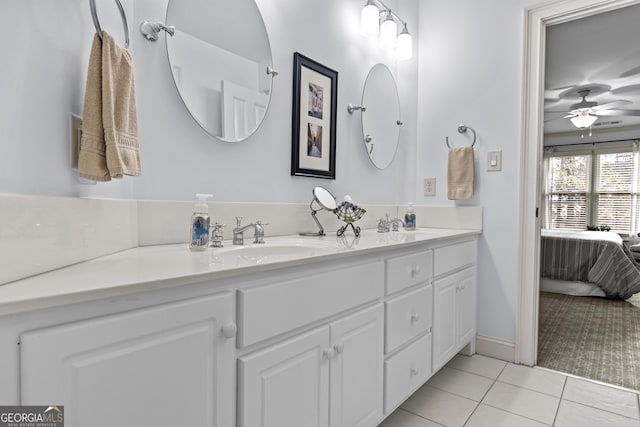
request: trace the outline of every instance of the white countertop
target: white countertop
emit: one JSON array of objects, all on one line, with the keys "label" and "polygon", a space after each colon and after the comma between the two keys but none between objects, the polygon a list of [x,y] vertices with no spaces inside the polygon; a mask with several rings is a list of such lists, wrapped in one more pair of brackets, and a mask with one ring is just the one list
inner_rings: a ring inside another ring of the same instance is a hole
[{"label": "white countertop", "polygon": [[[0,286],[0,315],[15,313],[130,294],[144,291],[200,282],[245,274],[370,253],[378,251],[404,247],[456,237],[468,236],[480,234],[481,230],[453,229],[420,229],[413,232],[397,232],[379,233],[375,230],[363,230],[357,240],[349,229],[343,238],[338,238],[334,235],[319,237],[281,236],[274,237],[266,236],[264,245],[280,245],[303,241],[316,243],[323,249],[313,253],[306,252],[296,256],[281,256],[253,258],[249,260],[239,258],[234,262],[221,262],[221,254],[233,249],[230,241],[224,241],[225,248],[211,248],[203,252],[191,252],[186,244],[138,247],[5,284]],[[251,239],[247,234],[246,241],[250,243]]]}]

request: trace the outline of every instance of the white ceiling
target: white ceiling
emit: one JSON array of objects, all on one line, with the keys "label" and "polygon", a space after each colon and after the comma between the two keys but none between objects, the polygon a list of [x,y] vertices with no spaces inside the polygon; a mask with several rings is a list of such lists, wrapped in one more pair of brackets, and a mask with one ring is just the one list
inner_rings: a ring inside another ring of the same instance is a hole
[{"label": "white ceiling", "polygon": [[[596,101],[599,105],[618,100],[627,100],[633,103],[618,108],[640,110],[640,4],[613,11],[553,26],[547,28],[547,35],[545,73],[545,120],[563,115],[548,113],[552,111],[570,111],[572,105],[581,101],[577,91],[584,87],[593,89],[587,101]],[[606,139],[602,132],[609,132],[630,126],[638,126],[640,136],[640,117],[620,116],[600,116],[593,126],[593,132],[599,134],[600,139]],[[559,119],[545,122],[544,130],[546,135],[568,132],[583,133],[573,126],[568,119]]]}]

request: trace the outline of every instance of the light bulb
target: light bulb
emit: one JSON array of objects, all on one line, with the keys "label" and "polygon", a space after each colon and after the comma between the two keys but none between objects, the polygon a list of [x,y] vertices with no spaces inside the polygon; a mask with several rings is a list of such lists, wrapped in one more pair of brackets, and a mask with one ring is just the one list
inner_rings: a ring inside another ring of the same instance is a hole
[{"label": "light bulb", "polygon": [[387,11],[387,16],[380,27],[379,46],[384,49],[392,49],[396,46],[397,30],[397,25],[392,16],[390,11]]},{"label": "light bulb", "polygon": [[412,58],[412,38],[407,29],[406,22],[403,29],[401,33],[397,38],[396,45],[396,58],[399,60],[407,60]]},{"label": "light bulb", "polygon": [[367,4],[363,8],[361,12],[360,31],[361,35],[374,38],[378,36],[379,32],[379,24],[380,26],[379,17],[380,13],[378,7],[374,4],[372,0],[369,0]]},{"label": "light bulb", "polygon": [[574,126],[580,129],[584,129],[590,127],[597,120],[597,116],[590,114],[588,109],[584,111],[580,111],[577,116],[573,117],[570,119]]}]

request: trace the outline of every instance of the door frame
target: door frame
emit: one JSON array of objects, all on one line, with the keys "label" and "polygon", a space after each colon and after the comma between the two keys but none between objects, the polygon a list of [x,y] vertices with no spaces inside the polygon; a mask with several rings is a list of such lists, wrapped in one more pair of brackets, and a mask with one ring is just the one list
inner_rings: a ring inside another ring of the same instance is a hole
[{"label": "door frame", "polygon": [[518,276],[519,290],[517,302],[515,357],[516,363],[532,366],[537,362],[538,327],[540,222],[538,213],[541,197],[541,165],[543,140],[545,57],[546,27],[637,4],[640,0],[556,0],[525,9],[522,119],[520,201],[519,252],[520,259]]}]

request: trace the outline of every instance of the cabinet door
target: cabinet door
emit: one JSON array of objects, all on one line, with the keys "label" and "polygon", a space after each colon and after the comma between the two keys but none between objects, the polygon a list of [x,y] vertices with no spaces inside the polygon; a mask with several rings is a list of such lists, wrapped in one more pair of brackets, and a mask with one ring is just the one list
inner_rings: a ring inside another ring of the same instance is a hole
[{"label": "cabinet door", "polygon": [[234,306],[232,293],[215,295],[118,314],[25,333],[21,337],[21,404],[28,405],[56,404],[65,406],[65,426],[72,427],[139,427],[210,426],[228,427],[234,423],[234,359],[235,339],[225,338],[221,330],[223,325],[234,322]]},{"label": "cabinet door", "polygon": [[475,334],[476,328],[476,307],[475,284],[475,268],[470,268],[458,273],[457,318],[458,323],[457,330],[457,342],[461,345],[470,341]]},{"label": "cabinet door", "polygon": [[442,366],[455,354],[457,342],[456,315],[457,317],[456,303],[458,284],[458,276],[454,274],[435,281],[434,282],[434,312],[433,335],[433,372],[437,371]]},{"label": "cabinet door", "polygon": [[329,326],[324,326],[258,352],[240,358],[238,363],[239,377],[238,403],[239,407],[239,427],[328,427],[329,399],[329,367],[331,354]]},{"label": "cabinet door", "polygon": [[330,427],[370,427],[383,417],[383,339],[384,308],[382,304],[377,305],[331,324],[331,338],[333,354],[331,365],[331,384]]}]

